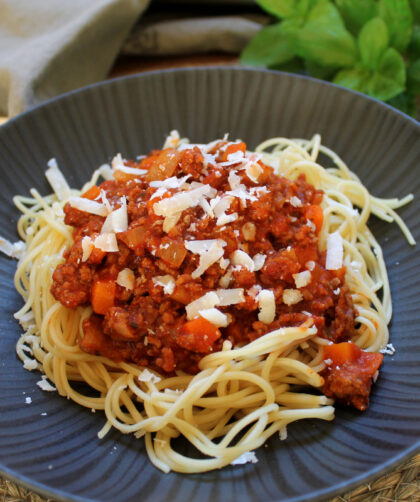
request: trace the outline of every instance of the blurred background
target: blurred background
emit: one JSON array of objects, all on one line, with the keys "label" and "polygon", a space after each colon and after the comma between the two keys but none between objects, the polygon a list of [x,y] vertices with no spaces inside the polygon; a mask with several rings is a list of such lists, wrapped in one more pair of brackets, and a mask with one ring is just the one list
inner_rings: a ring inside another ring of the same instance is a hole
[{"label": "blurred background", "polygon": [[81,0],[66,2],[58,0],[0,0],[0,116],[10,117],[57,95],[106,78],[151,70],[188,66],[238,64],[261,67],[303,74],[334,82],[386,102],[412,116],[417,114],[417,99],[420,89],[420,0],[230,0],[226,2],[218,0]]}]

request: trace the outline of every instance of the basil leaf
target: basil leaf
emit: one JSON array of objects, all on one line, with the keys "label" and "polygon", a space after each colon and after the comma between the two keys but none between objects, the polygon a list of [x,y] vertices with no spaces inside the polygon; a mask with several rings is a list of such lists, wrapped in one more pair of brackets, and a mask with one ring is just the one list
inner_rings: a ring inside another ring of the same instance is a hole
[{"label": "basil leaf", "polygon": [[417,114],[417,110],[415,97],[408,93],[404,92],[399,94],[393,98],[387,101],[390,105],[415,118]]},{"label": "basil leaf", "polygon": [[330,79],[334,74],[336,72],[336,68],[322,66],[310,61],[305,61],[305,65],[307,70],[312,77],[316,78],[326,80]]},{"label": "basil leaf", "polygon": [[271,65],[270,68],[275,70],[294,73],[301,74],[306,74],[306,71],[303,62],[301,58],[296,57],[285,63],[276,65]]},{"label": "basil leaf", "polygon": [[418,23],[420,22],[420,0],[411,0],[411,6],[412,12],[414,19],[415,22]]},{"label": "basil leaf", "polygon": [[406,75],[404,61],[401,55],[393,48],[388,48],[382,57],[379,63],[377,70],[370,79],[367,86],[367,94],[383,101],[389,100],[405,90]]},{"label": "basil leaf", "polygon": [[353,34],[357,34],[362,26],[371,19],[377,16],[378,10],[376,0],[334,0],[345,22],[346,26]]},{"label": "basil leaf", "polygon": [[415,24],[413,27],[412,37],[407,52],[410,57],[416,59],[420,56],[420,25]]},{"label": "basil leaf", "polygon": [[240,57],[241,64],[261,67],[270,67],[287,62],[292,59],[295,55],[292,44],[288,36],[283,33],[282,22],[262,28],[244,49]]},{"label": "basil leaf", "polygon": [[381,57],[388,46],[389,39],[388,38],[388,30],[384,21],[380,17],[375,17],[363,26],[358,38],[358,44],[362,62],[368,68],[375,70],[379,63]]},{"label": "basil leaf", "polygon": [[407,90],[411,93],[416,95],[420,93],[420,59],[418,59],[410,65],[407,70]]},{"label": "basil leaf", "polygon": [[306,21],[296,37],[296,53],[303,58],[324,66],[341,67],[353,66],[357,59],[357,50],[355,41],[353,37],[346,29],[339,13],[335,6],[329,2],[323,2],[316,5],[311,10]]},{"label": "basil leaf", "polygon": [[272,15],[279,18],[286,18],[291,16],[295,13],[296,5],[296,0],[256,0],[259,5],[267,12]]},{"label": "basil leaf", "polygon": [[385,21],[388,27],[390,39],[390,45],[400,52],[404,52],[409,44],[411,39],[413,18],[409,0],[380,0],[378,5],[379,7],[379,14]]},{"label": "basil leaf", "polygon": [[370,72],[366,68],[360,67],[354,67],[356,68],[342,70],[336,74],[333,80],[334,83],[342,86],[359,92],[366,93],[367,87],[367,83],[370,77]]}]

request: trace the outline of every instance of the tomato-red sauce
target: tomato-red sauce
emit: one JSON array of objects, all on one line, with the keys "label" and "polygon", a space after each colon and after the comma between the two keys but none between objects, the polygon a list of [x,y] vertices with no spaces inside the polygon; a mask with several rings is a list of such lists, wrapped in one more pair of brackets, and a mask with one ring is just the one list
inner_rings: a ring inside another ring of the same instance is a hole
[{"label": "tomato-red sauce", "polygon": [[[275,175],[270,167],[257,160],[261,170],[256,184],[240,167],[240,163],[222,166],[234,152],[245,151],[245,144],[220,142],[210,151],[213,161],[209,161],[197,147],[177,151],[170,149],[155,151],[139,162],[126,161],[124,165],[147,170],[146,175],[135,177],[118,172],[114,175],[117,179],[103,182],[99,187],[113,207],[118,207],[123,196],[127,199],[128,230],[117,234],[118,252],[105,252],[95,248],[83,263],[82,237],[99,235],[105,218],[80,211],[68,204],[64,208],[65,222],[73,227],[74,244],[65,252],[65,262],[57,267],[53,275],[52,295],[68,308],[92,304],[95,312],[83,325],[84,335],[79,345],[85,351],[154,368],[168,375],[179,369],[192,374],[198,371],[198,362],[207,353],[220,350],[224,340],[230,340],[234,346],[247,343],[278,327],[299,325],[309,318],[314,318],[319,335],[337,343],[349,340],[354,333],[354,306],[344,279],[345,269],[325,270],[325,253],[319,253],[317,236],[322,224],[322,193],[307,182],[302,174],[295,182]],[[149,186],[151,181],[189,175],[188,183],[196,182],[210,185],[221,194],[230,190],[229,175],[232,170],[240,177],[240,181],[248,190],[255,186],[266,187],[254,192],[255,198],[244,203],[239,197],[233,197],[227,215],[237,213],[237,219],[222,226],[199,205],[185,209],[176,225],[167,232],[162,229],[163,217],[155,214],[154,203],[178,193],[181,189],[169,189],[163,194],[152,199],[158,188]],[[231,277],[228,288],[243,288],[245,300],[241,303],[220,308],[229,318],[228,326],[206,331],[205,324],[188,325],[185,306],[208,292],[220,288],[220,281],[230,269]],[[239,266],[224,269],[219,262],[214,263],[200,277],[193,279],[192,274],[199,264],[199,256],[186,250],[184,240],[221,239],[225,240],[224,259],[239,248],[251,256],[262,254],[266,256],[264,266],[256,272]],[[258,320],[259,305],[255,298],[259,288],[268,289],[274,292],[276,307],[275,320],[268,325]],[[282,301],[285,289],[296,289],[294,274],[310,269],[311,281],[299,289],[302,298],[297,304],[287,305]],[[134,272],[134,288],[130,290],[116,283],[119,272],[127,268]],[[175,287],[170,294],[152,280],[155,276],[171,275],[175,281]],[[98,197],[98,190],[92,189],[85,197]]]}]

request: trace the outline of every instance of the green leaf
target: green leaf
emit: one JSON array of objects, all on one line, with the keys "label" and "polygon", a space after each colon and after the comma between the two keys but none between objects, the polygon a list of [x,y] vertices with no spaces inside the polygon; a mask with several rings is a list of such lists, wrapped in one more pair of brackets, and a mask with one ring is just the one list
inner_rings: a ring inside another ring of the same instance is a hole
[{"label": "green leaf", "polygon": [[408,48],[407,53],[411,58],[416,59],[420,56],[420,25],[414,25],[411,39],[410,44]]},{"label": "green leaf", "polygon": [[407,90],[412,94],[416,95],[420,93],[420,59],[418,59],[410,65],[407,70]]},{"label": "green leaf", "polygon": [[413,16],[416,23],[420,23],[420,0],[411,0],[411,7]]},{"label": "green leaf", "polygon": [[301,58],[296,57],[285,63],[277,65],[271,65],[270,68],[275,70],[293,73],[301,74],[305,74],[306,72],[305,67]]},{"label": "green leaf", "polygon": [[417,114],[417,110],[415,97],[408,93],[404,92],[399,94],[393,98],[387,101],[390,105],[415,118]]},{"label": "green leaf", "polygon": [[303,58],[323,66],[342,67],[353,66],[357,59],[357,50],[355,41],[353,37],[346,29],[339,13],[335,6],[328,2],[322,2],[314,6],[308,16],[307,20],[302,28],[296,36],[296,53]]},{"label": "green leaf", "polygon": [[371,19],[377,16],[378,9],[375,0],[334,0],[345,22],[346,26],[353,34],[357,34],[364,24]]},{"label": "green leaf", "polygon": [[392,98],[405,90],[406,75],[404,61],[401,55],[393,48],[388,48],[384,54],[378,66],[377,70],[370,79],[367,86],[367,93],[373,97],[385,101]]},{"label": "green leaf", "polygon": [[366,68],[360,67],[354,67],[356,68],[342,70],[336,74],[333,80],[334,83],[342,86],[359,92],[366,93],[367,83],[370,77],[371,73]]},{"label": "green leaf", "polygon": [[336,68],[322,66],[310,61],[305,61],[305,65],[307,70],[312,77],[316,78],[326,80],[330,79],[334,74],[336,72]]},{"label": "green leaf", "polygon": [[384,19],[388,27],[390,39],[390,45],[400,52],[404,52],[409,44],[411,39],[413,18],[409,0],[380,0],[378,5],[380,17]]},{"label": "green leaf", "polygon": [[294,15],[296,7],[296,0],[256,0],[260,7],[270,14],[276,17],[281,18],[286,18]]},{"label": "green leaf", "polygon": [[377,67],[381,57],[388,46],[389,39],[388,38],[388,30],[384,21],[377,16],[365,24],[360,32],[358,39],[358,44],[362,62],[368,68],[375,70]]},{"label": "green leaf", "polygon": [[289,36],[285,35],[282,26],[283,23],[276,24],[262,28],[244,49],[240,57],[241,63],[252,66],[267,67],[284,63],[292,59],[295,55]]}]

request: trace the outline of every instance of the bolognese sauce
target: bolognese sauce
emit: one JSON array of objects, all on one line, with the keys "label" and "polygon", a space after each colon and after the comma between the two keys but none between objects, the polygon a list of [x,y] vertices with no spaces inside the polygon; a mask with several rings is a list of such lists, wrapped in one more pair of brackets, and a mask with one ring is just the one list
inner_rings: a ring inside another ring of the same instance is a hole
[{"label": "bolognese sauce", "polygon": [[[84,322],[80,346],[85,352],[102,355],[116,361],[128,361],[170,375],[177,369],[194,375],[198,370],[198,362],[207,354],[221,350],[224,341],[229,340],[234,347],[246,344],[279,327],[298,326],[312,318],[320,336],[330,341],[325,358],[331,362],[323,372],[326,394],[363,410],[367,405],[372,378],[382,361],[382,355],[342,350],[354,336],[355,310],[345,278],[345,267],[328,267],[326,253],[319,250],[318,237],[323,221],[322,201],[323,193],[307,182],[303,174],[293,181],[277,175],[257,154],[247,152],[245,143],[222,140],[209,144],[156,150],[138,162],[124,160],[119,156],[113,160],[113,178],[89,189],[82,196],[85,202],[69,201],[64,208],[65,223],[73,227],[74,244],[64,254],[65,261],[54,270],[51,292],[55,298],[68,308],[91,305],[93,312]],[[334,353],[329,347],[341,347]]]}]

